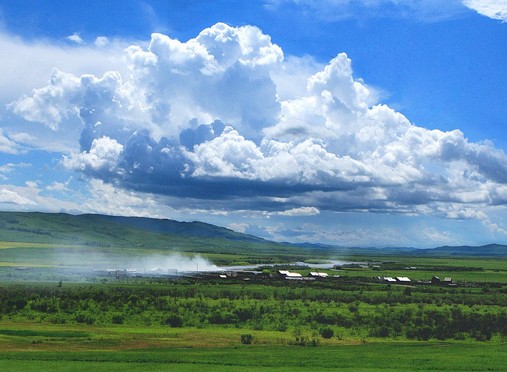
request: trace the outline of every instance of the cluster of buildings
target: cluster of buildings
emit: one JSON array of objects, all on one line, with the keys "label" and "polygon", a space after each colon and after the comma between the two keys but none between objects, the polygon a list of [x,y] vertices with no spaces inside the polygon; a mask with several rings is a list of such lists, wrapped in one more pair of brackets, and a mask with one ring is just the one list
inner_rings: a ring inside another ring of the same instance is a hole
[{"label": "cluster of buildings", "polygon": [[[181,274],[176,270],[171,270],[156,268],[140,272],[133,268],[129,267],[124,269],[117,269],[95,270],[95,275],[118,278],[141,277],[172,277]],[[391,276],[378,276],[373,279],[380,283],[405,285],[422,284],[445,285],[455,285],[451,277],[446,277],[442,279],[437,276],[433,276],[430,281],[415,281],[405,276],[389,277]],[[314,271],[310,271],[306,277],[300,273],[287,270],[277,270],[278,277],[288,280],[312,280],[332,278],[340,278],[340,275],[331,275],[325,272]],[[218,274],[220,279],[243,277],[244,280],[250,280],[251,277],[257,276],[261,272],[253,271],[229,271]],[[200,276],[216,275],[216,272],[212,273],[200,273]],[[270,276],[273,277],[272,273]]]},{"label": "cluster of buildings", "polygon": [[[287,271],[288,270],[278,270],[278,275],[288,280],[313,280],[319,278],[328,278],[329,274],[322,272],[313,271],[315,272],[309,272],[308,276],[307,277],[303,277],[303,275],[299,273]],[[340,276],[335,274],[334,278],[338,278]]]},{"label": "cluster of buildings", "polygon": [[380,277],[380,276],[376,278],[376,279],[381,282],[396,284],[415,284],[413,283],[422,284],[434,284],[453,285],[453,281],[451,277],[446,277],[442,280],[437,276],[433,276],[431,280],[428,282],[429,281],[423,282],[419,281],[415,282],[409,278],[407,277]]}]

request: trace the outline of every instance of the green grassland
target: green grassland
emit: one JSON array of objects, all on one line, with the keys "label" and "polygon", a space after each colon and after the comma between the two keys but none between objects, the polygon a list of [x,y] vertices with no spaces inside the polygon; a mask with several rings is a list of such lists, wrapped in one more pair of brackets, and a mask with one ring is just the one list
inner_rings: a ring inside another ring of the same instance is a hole
[{"label": "green grassland", "polygon": [[[282,279],[273,278],[247,283],[239,279],[223,281],[211,278],[179,279],[130,278],[107,283],[86,284],[72,283],[8,283],[0,286],[0,365],[3,370],[14,370],[22,366],[36,370],[78,368],[117,368],[128,365],[137,370],[172,368],[179,370],[253,370],[259,368],[282,370],[309,368],[343,368],[351,370],[503,370],[507,357],[507,299],[505,286],[494,287],[485,291],[483,287],[388,286],[380,283],[321,281],[287,283]],[[243,335],[251,335],[250,342],[243,342]]]},{"label": "green grassland", "polygon": [[[207,224],[97,216],[79,216],[0,212],[0,369],[4,371],[35,370],[98,370],[259,371],[327,370],[374,371],[440,370],[453,371],[489,370],[504,371],[507,360],[507,257],[497,245],[482,255],[460,256],[451,250],[417,254],[409,250],[359,250],[317,246],[305,247],[274,243]],[[124,264],[149,256],[163,257],[174,253],[191,257],[198,255],[218,265],[260,264],[275,263],[282,266],[265,268],[263,275],[246,274],[220,279],[218,273],[191,277],[133,277],[117,278],[94,275],[93,270],[106,262]],[[310,281],[288,281],[276,275],[277,269],[287,268],[307,276],[312,268],[294,267],[289,263],[304,261],[316,264],[331,259],[360,263],[321,271],[330,274],[330,278]],[[414,280],[409,285],[385,284],[375,278],[385,276],[406,276]],[[432,276],[453,277],[453,286],[428,284]]]},{"label": "green grassland", "polygon": [[[467,282],[482,283],[507,283],[507,269],[506,264],[507,260],[496,260],[473,258],[466,260],[457,260],[454,262],[446,258],[436,259],[432,259],[433,265],[423,266],[427,260],[423,258],[411,257],[408,262],[410,266],[400,265],[400,268],[389,268],[388,264],[385,269],[382,264],[379,268],[367,267],[369,268],[344,268],[338,271],[342,275],[350,277],[374,277],[378,276],[387,277],[408,277],[413,280],[420,281],[429,281],[433,276],[437,276],[442,279],[446,277],[452,278],[454,282],[460,282],[463,284]],[[405,269],[408,267],[416,267],[416,269]]]},{"label": "green grassland", "polygon": [[251,371],[264,370],[287,371],[308,369],[319,370],[339,369],[349,371],[369,371],[384,370],[388,371],[429,370],[468,371],[503,371],[507,360],[506,350],[500,345],[463,344],[453,343],[427,343],[423,345],[416,343],[390,343],[381,342],[356,345],[322,346],[318,348],[308,348],[276,346],[254,346],[190,348],[184,349],[126,350],[105,351],[101,350],[60,353],[39,351],[0,353],[0,367],[4,371],[35,370],[91,370],[97,368],[101,370],[119,370],[124,367],[133,370],[157,370],[166,369],[182,371],[210,370],[215,371]]}]

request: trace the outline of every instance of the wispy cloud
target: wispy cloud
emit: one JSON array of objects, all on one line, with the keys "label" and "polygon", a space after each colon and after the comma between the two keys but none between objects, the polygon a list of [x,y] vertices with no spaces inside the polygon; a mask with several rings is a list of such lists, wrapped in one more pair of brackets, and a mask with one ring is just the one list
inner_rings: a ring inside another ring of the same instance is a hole
[{"label": "wispy cloud", "polygon": [[6,180],[8,179],[7,175],[15,170],[15,169],[29,167],[30,165],[29,163],[25,163],[21,162],[22,163],[12,163],[0,164],[0,180]]},{"label": "wispy cloud", "polygon": [[65,182],[59,182],[55,181],[50,184],[51,185],[46,186],[46,190],[50,191],[61,192],[70,190],[68,188],[68,187],[72,178],[70,178]]},{"label": "wispy cloud", "polygon": [[142,0],[139,4],[140,9],[140,13],[145,21],[153,32],[159,32],[168,33],[170,30],[166,22],[161,21],[156,11],[152,5]]},{"label": "wispy cloud", "polygon": [[19,145],[8,136],[4,133],[4,132],[0,127],[0,153],[3,152],[3,153],[12,154],[17,154],[19,150]]},{"label": "wispy cloud", "polygon": [[83,40],[79,34],[80,33],[74,32],[73,34],[66,37],[66,39],[74,43],[79,44],[85,44],[84,40]]},{"label": "wispy cloud", "polygon": [[107,46],[110,42],[109,38],[108,38],[104,36],[98,36],[95,40],[94,44],[98,47],[102,48],[103,47]]},{"label": "wispy cloud", "polygon": [[8,188],[0,188],[0,204],[14,204],[22,206],[34,206],[38,204],[32,200],[21,195],[15,191],[7,189]]},{"label": "wispy cloud", "polygon": [[229,228],[237,232],[244,233],[246,232],[249,227],[249,225],[245,223],[232,223],[228,225],[228,229]]},{"label": "wispy cloud", "polygon": [[292,217],[297,216],[310,216],[317,215],[320,213],[319,209],[318,209],[314,207],[300,207],[296,208],[293,208],[288,210],[277,212],[276,213],[277,215],[284,216],[288,216]]}]

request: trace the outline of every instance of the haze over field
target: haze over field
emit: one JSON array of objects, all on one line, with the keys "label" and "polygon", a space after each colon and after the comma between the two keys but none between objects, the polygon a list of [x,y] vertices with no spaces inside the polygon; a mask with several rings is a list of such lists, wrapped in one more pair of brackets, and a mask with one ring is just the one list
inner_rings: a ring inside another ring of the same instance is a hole
[{"label": "haze over field", "polygon": [[0,209],[161,217],[182,220],[201,220],[272,240],[358,246],[399,246],[478,245],[488,243],[507,243],[507,145],[505,128],[507,87],[507,1],[402,1],[293,1],[289,0],[194,2],[92,1],[85,4],[22,0],[12,3],[0,2],[0,47],[10,55],[0,62]]}]

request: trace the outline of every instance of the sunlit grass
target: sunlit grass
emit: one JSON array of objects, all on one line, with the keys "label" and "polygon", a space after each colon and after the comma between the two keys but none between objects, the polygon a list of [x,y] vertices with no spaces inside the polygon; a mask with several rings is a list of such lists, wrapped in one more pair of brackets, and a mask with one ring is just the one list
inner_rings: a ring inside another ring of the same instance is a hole
[{"label": "sunlit grass", "polygon": [[[24,248],[55,248],[54,244],[45,243],[41,243],[19,242],[12,242],[0,241],[0,249]],[[58,245],[59,248],[72,248],[76,246],[68,245]]]},{"label": "sunlit grass", "polygon": [[0,352],[0,367],[4,371],[37,370],[91,370],[95,368],[99,370],[116,370],[120,367],[130,370],[152,370],[169,369],[181,371],[190,370],[233,371],[281,370],[306,370],[337,369],[349,371],[367,371],[384,370],[388,371],[433,370],[458,371],[483,370],[502,371],[507,362],[507,349],[504,344],[498,344],[431,342],[376,342],[352,345],[320,346],[316,348],[308,347],[269,345],[242,345],[231,347],[191,348],[164,348],[144,350],[83,351],[71,351],[64,353],[49,351]]}]

